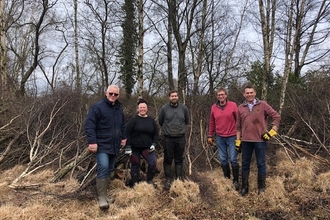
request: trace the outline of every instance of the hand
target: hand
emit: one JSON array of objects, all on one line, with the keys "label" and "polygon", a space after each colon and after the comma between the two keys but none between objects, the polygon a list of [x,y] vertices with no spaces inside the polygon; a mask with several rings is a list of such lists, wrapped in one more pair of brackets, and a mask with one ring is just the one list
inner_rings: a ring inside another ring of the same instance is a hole
[{"label": "hand", "polygon": [[88,148],[91,153],[96,153],[97,151],[97,149],[98,145],[96,144],[89,144]]},{"label": "hand", "polygon": [[122,141],[121,139],[121,146],[125,146],[126,144],[127,139],[123,139]]},{"label": "hand", "polygon": [[261,137],[263,139],[267,141],[271,139],[269,138],[271,138],[277,134],[277,132],[273,129],[272,128],[269,132],[265,132]]},{"label": "hand", "polygon": [[131,146],[130,145],[126,145],[125,148],[125,154],[127,155],[131,155],[132,153]]},{"label": "hand", "polygon": [[242,148],[241,144],[241,140],[235,140],[235,147],[237,152],[240,153],[241,153]]},{"label": "hand", "polygon": [[150,153],[154,151],[155,151],[155,146],[156,145],[152,144],[149,149],[149,153]]},{"label": "hand", "polygon": [[211,137],[210,136],[207,140],[207,143],[211,146],[215,146],[215,143],[213,138]]}]

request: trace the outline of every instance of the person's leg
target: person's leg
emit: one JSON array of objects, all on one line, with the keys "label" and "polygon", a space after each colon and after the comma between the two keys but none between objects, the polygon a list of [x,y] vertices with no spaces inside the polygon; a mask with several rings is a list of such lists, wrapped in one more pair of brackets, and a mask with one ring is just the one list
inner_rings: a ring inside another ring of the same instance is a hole
[{"label": "person's leg", "polygon": [[166,137],[165,137],[163,141],[164,157],[163,165],[164,169],[165,180],[164,189],[168,190],[169,189],[170,189],[172,178],[172,173],[171,166],[172,166],[174,150],[172,138]]},{"label": "person's leg", "polygon": [[266,187],[265,180],[266,182],[266,142],[259,142],[255,143],[255,152],[257,164],[258,172],[258,193],[260,194],[264,192]]},{"label": "person's leg", "polygon": [[182,176],[183,162],[183,157],[185,149],[186,141],[185,136],[177,138],[176,139],[175,143],[174,156],[175,168],[176,178],[182,180]]},{"label": "person's leg", "polygon": [[228,147],[228,151],[231,165],[234,166],[238,165],[238,158],[237,160],[238,152],[236,151],[235,144],[236,136],[234,136],[226,138],[226,143]]},{"label": "person's leg", "polygon": [[[110,177],[112,173],[113,172],[115,167],[116,155],[108,155],[109,161],[109,167],[107,177],[108,175],[107,182],[107,190],[108,190],[110,186],[109,181],[110,183]],[[115,200],[107,195],[109,194],[107,192],[106,196],[107,194],[106,198],[109,204],[112,203],[114,203]]]},{"label": "person's leg", "polygon": [[153,182],[154,175],[155,177],[156,169],[156,164],[157,160],[155,151],[149,152],[149,149],[147,149],[142,152],[143,159],[144,158],[147,162],[148,166],[147,173],[147,183],[153,185],[156,189],[157,185]]},{"label": "person's leg", "polygon": [[224,177],[230,179],[230,169],[228,161],[228,157],[227,148],[226,138],[221,137],[217,135],[216,138],[216,144],[221,165],[224,175]]},{"label": "person's leg", "polygon": [[98,196],[98,200],[100,209],[108,209],[109,205],[107,199],[107,190],[109,183],[109,158],[108,154],[104,153],[98,153],[96,154],[97,166],[97,170],[96,187]]},{"label": "person's leg", "polygon": [[132,188],[139,180],[139,176],[140,162],[140,158],[141,152],[139,151],[133,151],[130,157],[131,168],[130,172],[131,174],[131,182],[130,180],[129,184]]},{"label": "person's leg", "polygon": [[226,141],[228,147],[228,151],[230,159],[232,170],[233,178],[233,182],[235,190],[239,190],[239,167],[238,160],[237,158],[238,154],[236,150],[235,145],[236,136],[232,136],[227,138]]},{"label": "person's leg", "polygon": [[249,185],[249,181],[250,165],[253,151],[254,147],[253,142],[244,142],[243,140],[242,145],[242,184],[241,195],[244,196],[248,193]]}]

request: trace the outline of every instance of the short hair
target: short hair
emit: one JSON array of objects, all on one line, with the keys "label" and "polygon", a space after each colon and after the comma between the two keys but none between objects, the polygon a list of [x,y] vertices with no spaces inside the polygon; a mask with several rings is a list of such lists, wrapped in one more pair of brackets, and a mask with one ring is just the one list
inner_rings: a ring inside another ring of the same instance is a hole
[{"label": "short hair", "polygon": [[139,98],[137,102],[137,106],[138,105],[142,103],[144,103],[148,105],[148,101],[146,99],[140,98]]},{"label": "short hair", "polygon": [[252,90],[256,91],[255,87],[250,83],[247,83],[244,87],[244,92],[246,88],[247,89],[254,89]]},{"label": "short hair", "polygon": [[225,94],[228,94],[227,90],[223,87],[221,87],[217,89],[216,92],[216,96],[217,94],[217,93],[221,91],[225,92]]},{"label": "short hair", "polygon": [[119,94],[120,90],[119,86],[115,85],[109,85],[106,91],[107,91],[112,87],[116,88],[118,91]]},{"label": "short hair", "polygon": [[168,95],[169,96],[171,96],[171,94],[176,93],[178,94],[178,91],[176,90],[171,90]]}]

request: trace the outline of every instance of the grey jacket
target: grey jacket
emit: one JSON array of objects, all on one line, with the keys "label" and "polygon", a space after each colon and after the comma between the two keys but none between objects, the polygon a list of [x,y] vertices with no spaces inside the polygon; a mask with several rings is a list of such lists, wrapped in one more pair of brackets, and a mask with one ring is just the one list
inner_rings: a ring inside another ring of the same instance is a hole
[{"label": "grey jacket", "polygon": [[185,135],[186,131],[186,126],[189,122],[189,114],[188,110],[186,106],[180,103],[177,104],[179,105],[173,106],[169,103],[164,105],[163,105],[159,113],[158,120],[161,127],[162,125],[162,129],[164,136],[171,137],[181,137]]}]

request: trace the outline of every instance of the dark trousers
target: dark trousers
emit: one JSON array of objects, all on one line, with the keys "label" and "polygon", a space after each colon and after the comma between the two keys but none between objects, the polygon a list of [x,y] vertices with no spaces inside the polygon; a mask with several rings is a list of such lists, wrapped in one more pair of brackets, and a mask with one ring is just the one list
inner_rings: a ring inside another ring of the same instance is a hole
[{"label": "dark trousers", "polygon": [[140,163],[141,154],[144,159],[145,159],[148,165],[148,169],[152,170],[150,171],[155,171],[156,169],[157,158],[156,157],[155,151],[149,153],[149,149],[142,149],[140,150],[133,150],[132,154],[130,158],[131,166],[131,172],[134,173],[139,173]]},{"label": "dark trousers", "polygon": [[183,137],[164,137],[163,145],[164,151],[164,165],[171,165],[173,161],[174,158],[174,161],[175,165],[183,165],[183,156],[185,148],[186,142],[185,136],[181,136]]},{"label": "dark trousers", "polygon": [[250,165],[253,152],[254,151],[255,153],[258,171],[258,175],[266,175],[266,142],[247,142],[243,141],[242,144],[242,175],[249,175],[250,171]]}]

